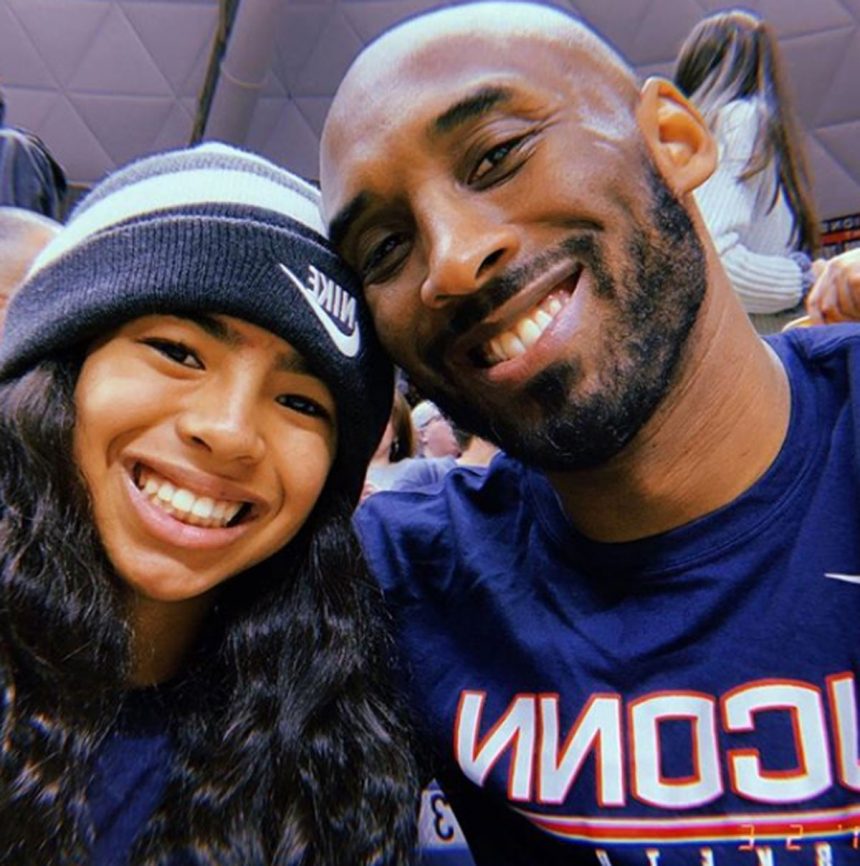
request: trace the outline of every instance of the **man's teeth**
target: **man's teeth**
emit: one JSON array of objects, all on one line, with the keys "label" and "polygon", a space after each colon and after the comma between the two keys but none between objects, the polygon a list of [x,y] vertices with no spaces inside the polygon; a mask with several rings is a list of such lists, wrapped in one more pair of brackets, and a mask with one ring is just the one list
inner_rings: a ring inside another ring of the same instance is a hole
[{"label": "man's teeth", "polygon": [[547,297],[537,306],[524,316],[512,327],[491,339],[485,346],[485,355],[488,362],[494,364],[520,356],[537,341],[556,315],[563,307],[566,296],[556,292]]},{"label": "man's teeth", "polygon": [[181,522],[208,528],[219,528],[227,526],[236,516],[245,503],[235,501],[217,500],[207,496],[199,496],[187,489],[177,487],[170,482],[156,475],[150,470],[141,467],[137,481],[138,487],[151,502]]}]

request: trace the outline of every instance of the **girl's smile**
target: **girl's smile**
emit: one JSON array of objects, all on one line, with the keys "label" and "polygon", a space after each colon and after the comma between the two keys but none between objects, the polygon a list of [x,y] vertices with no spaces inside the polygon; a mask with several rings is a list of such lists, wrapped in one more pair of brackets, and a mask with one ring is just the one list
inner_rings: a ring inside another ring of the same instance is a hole
[{"label": "girl's smile", "polygon": [[84,362],[76,390],[75,456],[89,488],[100,536],[118,575],[139,595],[154,601],[172,602],[194,598],[276,552],[294,536],[313,509],[327,477],[336,447],[335,405],[326,385],[310,372],[303,358],[285,341],[245,321],[225,316],[205,316],[189,319],[167,316],[149,316],[131,321],[93,349]]}]

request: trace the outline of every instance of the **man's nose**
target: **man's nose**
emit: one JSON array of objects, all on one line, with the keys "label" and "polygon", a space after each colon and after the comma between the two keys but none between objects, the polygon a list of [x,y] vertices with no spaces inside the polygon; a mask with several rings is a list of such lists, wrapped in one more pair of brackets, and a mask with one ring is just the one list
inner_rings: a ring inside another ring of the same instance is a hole
[{"label": "man's nose", "polygon": [[177,424],[179,435],[184,442],[196,448],[203,448],[223,463],[238,462],[244,464],[255,464],[261,459],[265,451],[265,439],[260,429],[260,421],[252,384],[238,377],[229,382],[220,377],[200,387],[189,400],[187,407],[180,415]]},{"label": "man's nose", "polygon": [[426,242],[427,272],[421,286],[421,299],[427,307],[440,308],[459,297],[476,291],[492,277],[501,272],[516,255],[518,248],[518,237],[514,229],[492,203],[472,200],[461,191],[453,191],[447,195],[427,195],[423,204],[422,232]]}]

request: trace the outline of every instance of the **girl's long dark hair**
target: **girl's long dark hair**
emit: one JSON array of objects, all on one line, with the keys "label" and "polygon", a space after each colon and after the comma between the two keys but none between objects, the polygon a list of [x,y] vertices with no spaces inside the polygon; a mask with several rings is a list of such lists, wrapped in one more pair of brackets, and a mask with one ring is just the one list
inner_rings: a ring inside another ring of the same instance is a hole
[{"label": "girl's long dark hair", "polygon": [[794,112],[785,79],[777,40],[768,23],[744,10],[728,10],[706,17],[692,30],[682,45],[675,65],[674,82],[699,108],[707,122],[712,126],[720,109],[733,100],[746,99],[753,100],[759,110],[759,128],[752,154],[741,178],[746,180],[774,164],[779,181],[772,206],[781,188],[794,216],[793,238],[798,248],[814,256],[819,246],[820,228],[800,124]]},{"label": "girl's long dark hair", "polygon": [[[349,506],[328,489],[299,535],[277,555],[225,585],[180,681],[171,687],[174,757],[164,799],[137,841],[131,860],[135,866],[163,866],[178,861],[223,866],[403,864],[413,861],[417,781],[407,735],[386,677],[391,652],[381,617],[379,591],[368,574],[351,528]],[[115,723],[126,690],[131,644],[122,588],[104,554],[90,514],[87,493],[71,458],[76,369],[66,362],[48,361],[0,389],[0,675],[2,679],[0,791],[0,861],[70,866],[88,862],[93,836],[85,795],[94,754]]]}]

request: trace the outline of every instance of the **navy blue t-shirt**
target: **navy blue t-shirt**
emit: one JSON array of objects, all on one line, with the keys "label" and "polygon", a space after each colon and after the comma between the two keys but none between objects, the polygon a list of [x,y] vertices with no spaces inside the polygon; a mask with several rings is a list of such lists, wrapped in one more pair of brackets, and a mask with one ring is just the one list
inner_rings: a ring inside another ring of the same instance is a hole
[{"label": "navy blue t-shirt", "polygon": [[498,457],[484,475],[456,469],[436,491],[370,496],[355,518],[366,552],[394,613],[409,696],[437,759],[437,774],[480,866],[591,863],[608,866],[829,866],[860,863],[860,742],[856,680],[860,661],[860,477],[858,462],[860,327],[835,326],[794,331],[771,341],[790,376],[792,406],[787,439],[772,466],[748,491],[723,508],[666,534],[622,544],[594,543],[573,529],[546,477],[507,457]]}]

